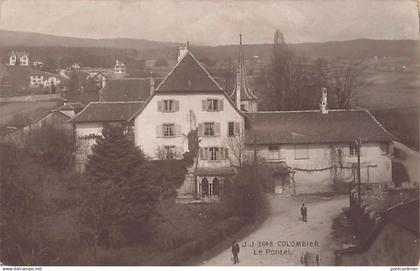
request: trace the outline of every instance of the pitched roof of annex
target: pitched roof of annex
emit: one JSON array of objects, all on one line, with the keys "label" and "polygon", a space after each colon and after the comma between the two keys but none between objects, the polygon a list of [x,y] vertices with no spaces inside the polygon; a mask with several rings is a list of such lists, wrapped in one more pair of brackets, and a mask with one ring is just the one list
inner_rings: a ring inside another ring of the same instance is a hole
[{"label": "pitched roof of annex", "polygon": [[245,113],[247,120],[247,130],[245,140],[246,144],[253,144],[255,134],[256,144],[279,144],[324,143],[353,142],[358,139],[363,142],[376,141],[380,142],[393,140],[393,136],[388,132],[384,128],[366,109],[350,109],[348,110],[329,110],[327,114],[322,114],[319,110],[297,111],[274,111],[250,113]]}]

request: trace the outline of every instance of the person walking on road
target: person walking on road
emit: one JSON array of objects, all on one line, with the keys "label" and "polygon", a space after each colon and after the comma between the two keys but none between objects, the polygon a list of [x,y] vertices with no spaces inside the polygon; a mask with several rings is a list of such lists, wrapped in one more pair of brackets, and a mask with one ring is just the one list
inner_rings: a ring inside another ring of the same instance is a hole
[{"label": "person walking on road", "polygon": [[307,208],[304,203],[303,203],[300,209],[302,218],[302,221],[307,222]]},{"label": "person walking on road", "polygon": [[300,209],[302,218],[302,221],[307,222],[307,208],[304,203],[303,203]]},{"label": "person walking on road", "polygon": [[303,203],[303,212],[304,222],[307,222],[307,208]]},{"label": "person walking on road", "polygon": [[238,264],[239,262],[239,260],[238,255],[240,250],[239,246],[236,241],[233,241],[232,244],[232,248],[233,260],[234,264]]}]

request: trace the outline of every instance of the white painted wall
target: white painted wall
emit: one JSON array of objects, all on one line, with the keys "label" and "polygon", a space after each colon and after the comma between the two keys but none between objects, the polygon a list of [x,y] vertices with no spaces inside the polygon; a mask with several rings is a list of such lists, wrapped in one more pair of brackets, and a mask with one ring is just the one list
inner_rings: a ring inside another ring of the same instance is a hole
[{"label": "white painted wall", "polygon": [[[265,159],[271,163],[277,163],[284,161],[290,168],[313,170],[317,168],[320,171],[305,171],[295,170],[294,181],[295,179],[296,193],[307,193],[332,191],[335,173],[333,169],[329,170],[320,170],[330,167],[334,165],[331,144],[312,144],[308,145],[308,159],[296,159],[295,154],[295,145],[291,144],[284,144],[280,146],[280,159],[270,160],[269,155],[268,146],[258,146],[257,151],[258,156]],[[382,154],[381,145],[379,142],[371,142],[367,143],[363,143],[361,149],[361,182],[378,183],[392,182],[392,176],[391,155]],[[347,167],[351,168],[353,164],[357,164],[357,156],[350,156],[348,144],[333,144],[337,154],[339,148],[342,152],[342,167]],[[348,182],[353,180],[356,173],[351,169],[342,168],[337,171],[337,176],[341,181]],[[253,152],[253,146],[248,144],[247,148],[248,156],[252,158]],[[391,144],[390,149],[393,149]]]},{"label": "white painted wall", "polygon": [[[135,143],[142,148],[146,155],[153,159],[157,159],[157,150],[163,146],[177,146],[181,155],[188,150],[188,142],[187,135],[191,129],[195,129],[199,123],[208,122],[213,122],[220,123],[220,136],[210,137],[201,137],[200,147],[208,147],[213,146],[222,147],[226,147],[228,135],[228,122],[239,122],[241,131],[244,129],[244,122],[243,118],[227,100],[227,99],[222,93],[218,94],[195,94],[181,95],[155,94],[141,113],[135,118],[134,125]],[[174,123],[180,126],[181,135],[173,138],[157,138],[156,126],[165,123]],[[223,111],[217,112],[207,112],[202,110],[202,100],[210,98],[219,99],[223,99]],[[158,101],[170,99],[179,100],[179,111],[168,113],[158,112]],[[198,167],[219,167],[230,166],[230,161],[226,160],[217,162],[200,160]],[[195,127],[190,127],[190,111],[192,111],[196,117],[197,122]]]},{"label": "white painted wall", "polygon": [[94,122],[84,122],[82,123],[76,123],[75,128],[76,126],[76,138],[82,137],[90,135],[101,135],[102,133],[102,127],[103,129],[102,123]]}]

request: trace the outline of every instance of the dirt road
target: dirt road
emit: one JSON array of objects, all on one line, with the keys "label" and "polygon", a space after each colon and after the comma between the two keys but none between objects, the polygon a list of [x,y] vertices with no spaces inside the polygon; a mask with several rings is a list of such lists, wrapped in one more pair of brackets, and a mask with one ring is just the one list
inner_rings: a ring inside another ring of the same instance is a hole
[{"label": "dirt road", "polygon": [[[348,197],[344,196],[336,197],[331,199],[313,198],[296,198],[272,195],[269,198],[271,206],[271,215],[261,226],[258,230],[238,242],[240,246],[240,252],[239,257],[241,265],[302,265],[300,261],[302,253],[306,252],[320,255],[320,265],[334,265],[334,259],[333,249],[337,246],[331,236],[333,218],[341,212],[343,207],[348,207]],[[229,248],[207,262],[203,265],[217,266],[224,265],[232,265],[231,258],[231,250]],[[300,206],[303,200],[308,208],[308,222],[303,222],[300,218]]]}]

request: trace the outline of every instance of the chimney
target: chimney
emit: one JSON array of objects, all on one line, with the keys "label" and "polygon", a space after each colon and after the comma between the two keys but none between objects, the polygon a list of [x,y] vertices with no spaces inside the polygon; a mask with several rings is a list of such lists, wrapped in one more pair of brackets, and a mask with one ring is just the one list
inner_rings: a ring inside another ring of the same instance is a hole
[{"label": "chimney", "polygon": [[322,114],[328,114],[327,103],[327,90],[326,88],[322,88],[322,96],[321,100],[320,107]]},{"label": "chimney", "polygon": [[189,48],[189,42],[187,42],[186,46],[181,46],[179,47],[178,58],[178,63],[181,60],[184,55],[188,52]]},{"label": "chimney", "polygon": [[102,79],[102,87],[100,88],[104,88],[106,84],[106,78],[103,74]]},{"label": "chimney", "polygon": [[153,95],[153,94],[155,90],[155,78],[153,77],[153,73],[151,72],[150,71],[149,80],[150,96]]}]

